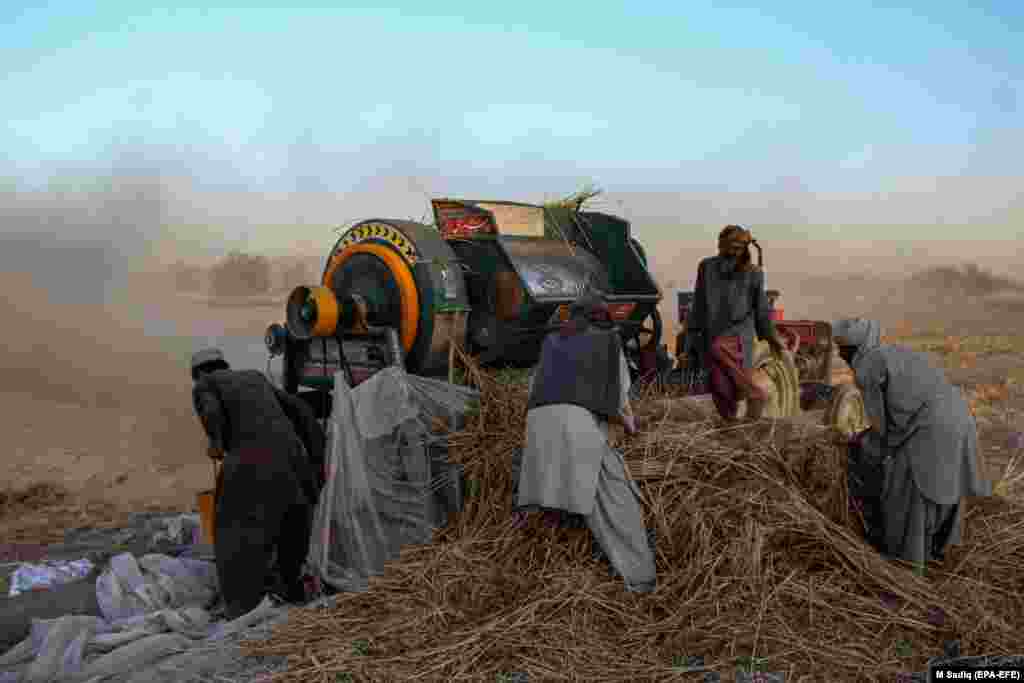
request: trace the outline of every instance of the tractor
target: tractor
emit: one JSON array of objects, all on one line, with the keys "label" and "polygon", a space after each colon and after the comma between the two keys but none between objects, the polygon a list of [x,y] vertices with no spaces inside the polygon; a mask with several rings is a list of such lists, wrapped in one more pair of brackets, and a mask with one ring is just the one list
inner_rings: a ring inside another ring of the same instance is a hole
[{"label": "tractor", "polygon": [[[782,335],[790,340],[791,359],[780,358],[772,354],[766,342],[757,340],[752,361],[756,372],[769,381],[769,401],[763,413],[764,417],[791,417],[807,411],[824,409],[823,423],[850,435],[868,427],[862,396],[853,381],[852,371],[839,355],[833,336],[831,324],[823,321],[787,320],[780,302],[781,292],[770,289],[767,294],[775,325]],[[706,370],[684,354],[687,316],[693,301],[694,292],[679,292],[677,296],[679,331],[676,340],[677,365],[668,377],[668,384],[683,388],[684,395],[695,396],[708,394]]]},{"label": "tractor", "polygon": [[453,343],[473,356],[482,366],[506,365],[529,367],[537,362],[544,337],[568,316],[569,306],[588,290],[604,293],[623,338],[623,346],[634,378],[652,374],[655,349],[661,349],[662,323],[657,307],[663,296],[648,269],[645,252],[631,233],[629,221],[605,213],[582,210],[582,203],[543,206],[511,202],[432,199],[434,226],[405,220],[373,219],[354,224],[341,234],[326,261],[320,285],[294,288],[286,304],[286,322],[268,327],[265,342],[271,356],[282,356],[282,388],[323,405],[339,370],[354,387],[388,364],[402,365],[411,374],[440,377],[449,375]]}]

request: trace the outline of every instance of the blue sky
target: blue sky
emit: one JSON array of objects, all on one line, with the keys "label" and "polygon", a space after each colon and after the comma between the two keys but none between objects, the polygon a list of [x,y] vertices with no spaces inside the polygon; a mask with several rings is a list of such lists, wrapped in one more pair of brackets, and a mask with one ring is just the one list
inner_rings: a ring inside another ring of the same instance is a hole
[{"label": "blue sky", "polygon": [[761,6],[702,2],[411,2],[387,8],[282,8],[247,6],[148,8],[141,2],[56,2],[41,10],[6,2],[0,12],[0,81],[3,87],[0,172],[33,178],[51,168],[107,159],[115,145],[143,141],[152,157],[190,169],[208,181],[244,187],[348,190],[375,176],[485,175],[514,182],[589,177],[606,186],[669,189],[707,185],[751,191],[797,184],[815,191],[870,190],[888,178],[1019,175],[1024,131],[1024,2],[913,2],[914,9],[889,9],[866,2],[835,3],[766,1]]}]

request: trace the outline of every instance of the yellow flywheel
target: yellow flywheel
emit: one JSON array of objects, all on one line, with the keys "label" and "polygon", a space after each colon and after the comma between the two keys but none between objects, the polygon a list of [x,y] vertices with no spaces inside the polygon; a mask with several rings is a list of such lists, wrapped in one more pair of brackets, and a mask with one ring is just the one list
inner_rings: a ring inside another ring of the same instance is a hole
[{"label": "yellow flywheel", "polygon": [[400,318],[399,333],[402,346],[407,354],[411,351],[415,343],[419,329],[420,299],[413,274],[407,263],[397,251],[383,244],[375,242],[359,242],[348,246],[333,257],[324,274],[322,283],[325,288],[332,288],[335,273],[356,255],[368,255],[380,260],[386,268],[398,292],[400,301]]},{"label": "yellow flywheel", "polygon": [[333,335],[337,327],[339,316],[339,304],[332,291],[325,287],[310,287],[300,286],[295,288],[289,296],[286,308],[289,329],[299,338],[325,337]]}]

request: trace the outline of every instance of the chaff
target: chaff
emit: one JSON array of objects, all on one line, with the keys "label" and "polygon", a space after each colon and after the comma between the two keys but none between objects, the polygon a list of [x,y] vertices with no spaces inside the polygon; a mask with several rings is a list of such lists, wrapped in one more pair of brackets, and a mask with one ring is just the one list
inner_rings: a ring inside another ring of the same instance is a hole
[{"label": "chaff", "polygon": [[844,449],[826,431],[806,421],[779,421],[725,428],[688,403],[651,397],[637,406],[649,426],[638,438],[615,438],[643,492],[648,525],[658,528],[658,590],[647,596],[632,595],[591,556],[588,530],[547,529],[536,519],[520,530],[511,521],[511,453],[522,444],[525,422],[525,388],[481,371],[458,352],[469,383],[483,391],[481,411],[452,440],[452,459],[463,464],[473,492],[463,512],[427,546],[411,548],[364,594],[344,594],[327,610],[299,610],[268,643],[253,646],[254,653],[289,655],[293,666],[280,680],[396,681],[401,680],[494,681],[500,672],[526,672],[532,681],[687,681],[678,663],[693,655],[730,677],[739,658],[757,657],[765,670],[787,672],[787,680],[890,681],[900,672],[925,670],[926,658],[941,655],[944,641],[958,639],[967,654],[1010,654],[1024,651],[1024,573],[1024,507],[1004,499],[969,500],[962,543],[923,576],[881,557],[867,545],[846,494]]}]

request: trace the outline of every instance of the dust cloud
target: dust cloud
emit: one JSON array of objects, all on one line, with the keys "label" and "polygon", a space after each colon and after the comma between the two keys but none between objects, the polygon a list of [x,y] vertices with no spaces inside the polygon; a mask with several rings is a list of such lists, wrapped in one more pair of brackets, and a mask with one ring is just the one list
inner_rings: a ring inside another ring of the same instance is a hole
[{"label": "dust cloud", "polygon": [[[133,323],[141,313],[123,296],[146,268],[150,243],[161,237],[164,221],[159,186],[139,180],[119,179],[103,190],[79,194],[11,192],[0,197],[0,261],[7,295],[3,301],[7,352],[2,362],[6,378],[13,372],[26,379],[17,383],[6,382],[6,391],[44,392],[58,400],[61,392],[79,394],[78,400],[95,393],[86,378],[104,373],[124,384],[129,364],[141,352],[159,350],[158,342],[143,343],[141,331]],[[104,404],[116,403],[119,392],[99,392],[97,401]],[[158,362],[151,372],[129,380],[138,383],[163,373]]]},{"label": "dust cloud", "polygon": [[[6,294],[0,306],[5,344],[0,363],[0,398],[11,456],[3,464],[5,480],[14,486],[56,480],[84,495],[114,500],[127,506],[161,501],[187,506],[212,480],[200,429],[192,412],[187,362],[189,353],[205,345],[220,345],[236,367],[261,367],[263,329],[282,315],[284,281],[258,305],[214,307],[176,291],[168,265],[180,260],[206,267],[232,248],[293,261],[315,276],[336,236],[327,226],[376,215],[418,219],[427,212],[426,194],[440,182],[381,179],[361,194],[297,193],[187,191],[158,172],[116,168],[100,186],[39,191],[0,190],[0,282]],[[950,242],[908,254],[900,245],[846,237],[803,239],[798,235],[811,229],[799,224],[786,235],[755,232],[764,248],[769,288],[781,290],[787,318],[831,320],[846,315],[872,316],[887,324],[983,333],[1024,332],[1024,286],[1007,276],[1007,245]],[[661,309],[667,344],[674,340],[676,290],[690,290],[698,261],[713,252],[719,223],[678,228],[669,219],[646,217],[634,206],[613,203],[603,209],[629,218],[665,296]],[[505,194],[498,198],[537,200]]]},{"label": "dust cloud", "polygon": [[[0,308],[3,321],[4,352],[0,358],[0,408],[3,412],[8,450],[6,482],[12,485],[53,478],[77,489],[82,485],[102,497],[118,479],[146,499],[159,499],[167,482],[154,470],[160,462],[201,463],[198,427],[192,414],[187,369],[187,342],[166,332],[175,331],[172,325],[155,325],[161,318],[160,281],[155,278],[154,245],[167,242],[167,200],[159,179],[140,174],[114,173],[103,186],[87,190],[9,191],[0,194],[0,283],[5,293]],[[124,477],[133,471],[140,475],[134,482]]]}]

